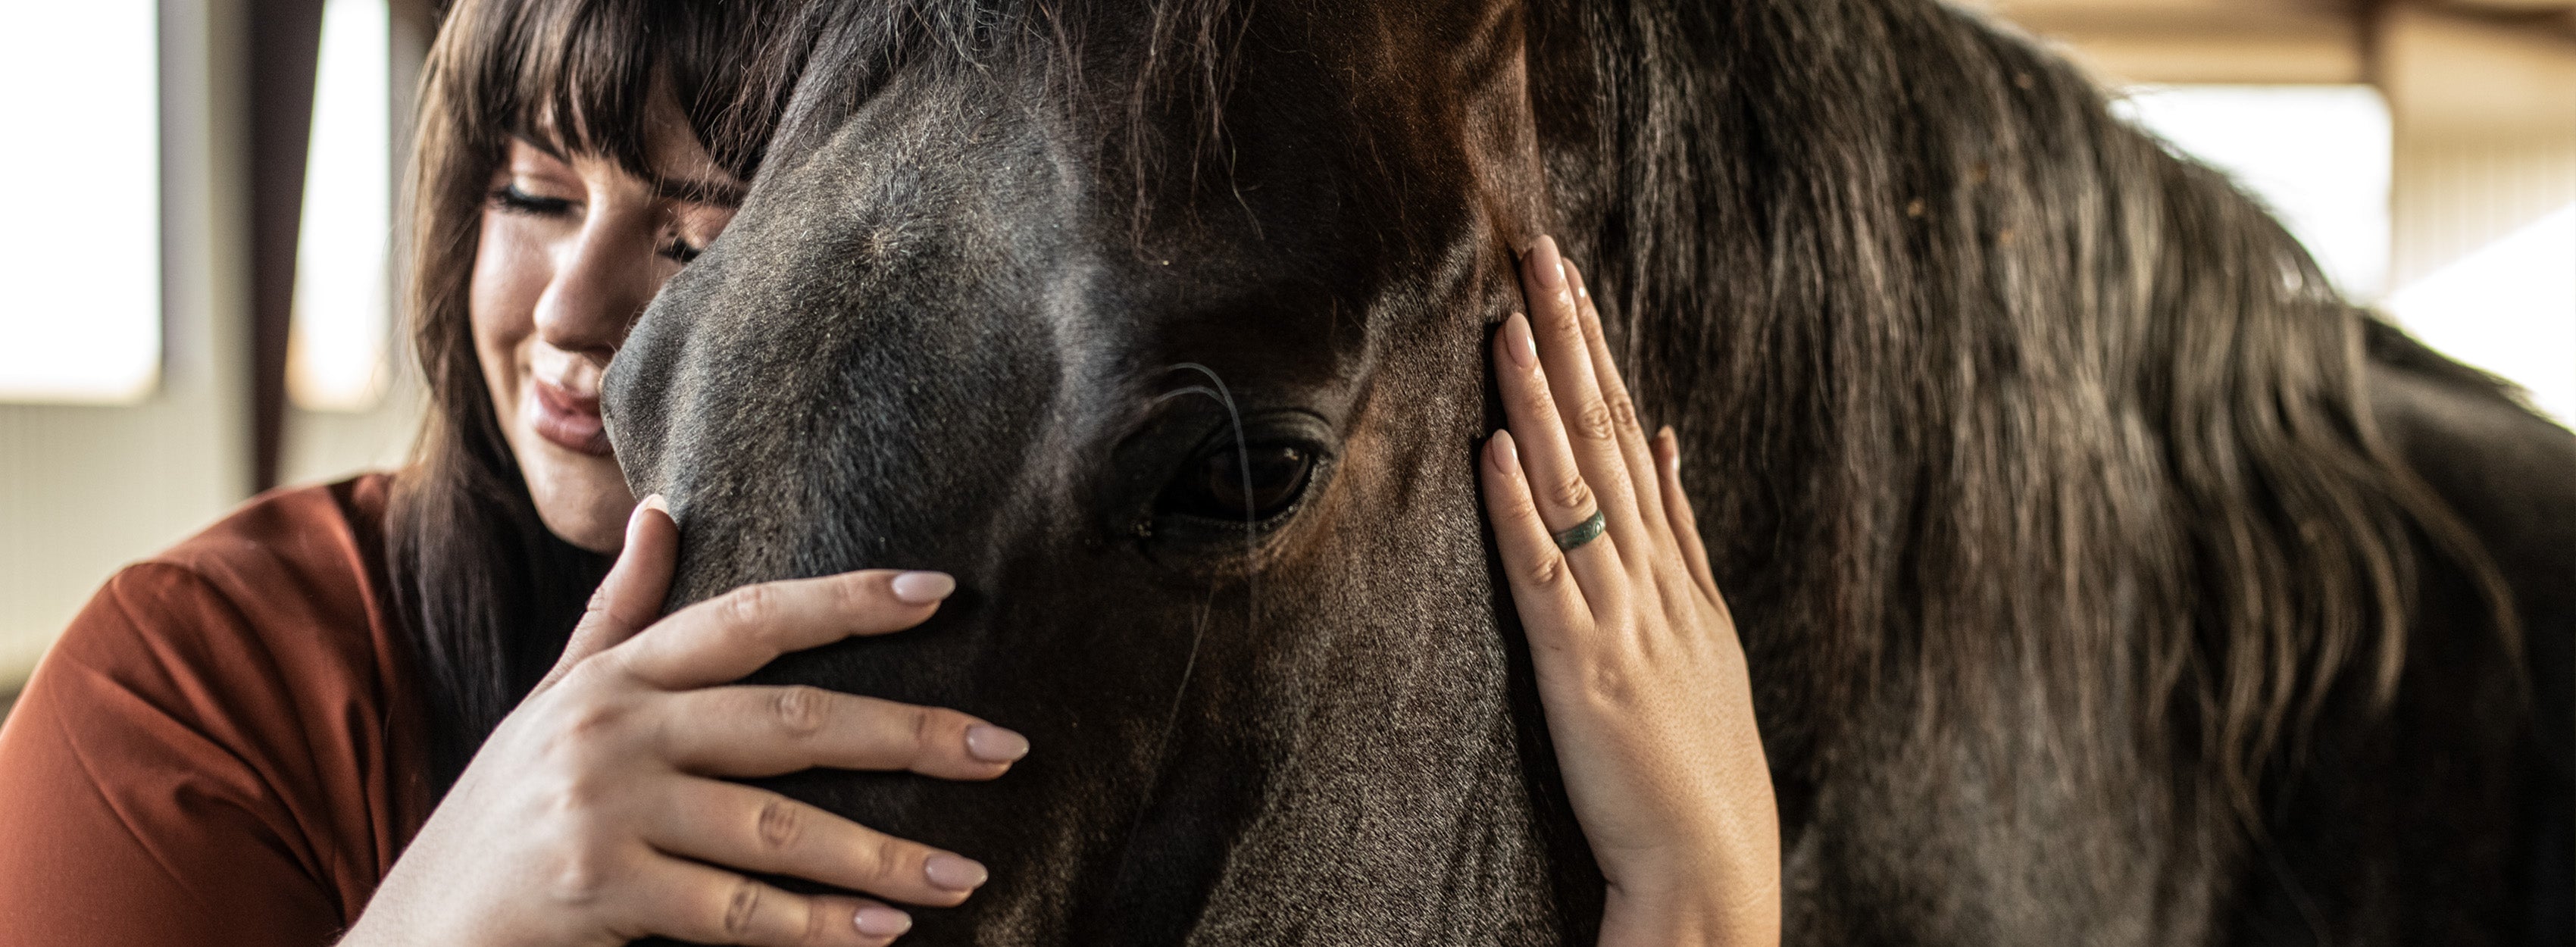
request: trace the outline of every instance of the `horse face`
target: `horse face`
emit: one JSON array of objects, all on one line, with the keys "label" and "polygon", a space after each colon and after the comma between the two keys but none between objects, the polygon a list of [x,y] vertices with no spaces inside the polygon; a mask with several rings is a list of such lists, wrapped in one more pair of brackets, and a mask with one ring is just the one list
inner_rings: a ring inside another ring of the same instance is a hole
[{"label": "horse face", "polygon": [[[789,657],[759,676],[965,710],[1029,734],[1035,751],[1002,781],[964,786],[893,774],[805,774],[775,785],[879,828],[986,859],[996,880],[966,908],[923,916],[920,941],[1176,942],[1193,930],[1224,943],[1554,942],[1559,863],[1588,864],[1552,802],[1532,801],[1549,768],[1501,621],[1474,486],[1474,447],[1490,425],[1482,384],[1486,329],[1519,304],[1508,248],[1537,216],[1518,15],[1506,6],[1466,2],[1442,9],[1265,5],[1242,28],[1218,135],[1186,114],[1143,119],[1122,147],[1100,147],[1120,96],[1066,95],[1059,67],[891,68],[813,148],[775,156],[726,236],[666,288],[615,361],[606,406],[618,452],[637,491],[666,495],[686,537],[673,607],[749,582],[875,567],[945,569],[962,590],[922,629]],[[1134,68],[1156,41],[1145,24],[1087,24],[1079,64],[1094,77]]]}]

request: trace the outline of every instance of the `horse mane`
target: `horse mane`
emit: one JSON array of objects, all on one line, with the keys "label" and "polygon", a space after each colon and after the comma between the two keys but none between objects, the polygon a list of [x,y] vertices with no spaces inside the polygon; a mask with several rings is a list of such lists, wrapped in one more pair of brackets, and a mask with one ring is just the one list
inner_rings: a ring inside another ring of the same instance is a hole
[{"label": "horse mane", "polygon": [[[2117,757],[2176,760],[2173,805],[2231,810],[2252,830],[2258,782],[2296,752],[2331,698],[2384,709],[2403,671],[2423,549],[2472,577],[2508,650],[2516,629],[2504,585],[2457,517],[2386,445],[2365,398],[2365,336],[2392,331],[2340,297],[2296,240],[2226,179],[2112,117],[2102,92],[2066,62],[2008,30],[1930,0],[1584,0],[1532,8],[1532,91],[1565,229],[1591,271],[1644,409],[1676,424],[1719,577],[1742,615],[1776,766],[1791,778],[1832,735],[1838,709],[1909,700],[1921,728],[1983,728],[1999,751],[2036,754],[2045,772],[2117,772]],[[1808,712],[1776,714],[1792,695]]]}]

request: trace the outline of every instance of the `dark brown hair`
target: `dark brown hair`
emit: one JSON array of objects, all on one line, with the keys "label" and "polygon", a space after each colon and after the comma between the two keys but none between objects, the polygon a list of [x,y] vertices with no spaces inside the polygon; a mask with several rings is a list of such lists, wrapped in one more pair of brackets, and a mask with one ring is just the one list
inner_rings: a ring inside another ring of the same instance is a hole
[{"label": "dark brown hair", "polygon": [[547,142],[568,153],[599,154],[640,175],[646,173],[644,107],[656,95],[669,93],[722,167],[748,181],[785,90],[748,83],[742,76],[780,72],[744,68],[764,57],[798,55],[792,43],[770,46],[772,4],[763,0],[459,0],[447,13],[424,72],[413,178],[416,202],[410,305],[412,334],[432,396],[414,466],[398,478],[389,514],[388,566],[393,604],[410,631],[429,716],[435,784],[444,791],[488,734],[555,661],[608,561],[565,542],[543,526],[493,408],[472,336],[469,291],[490,178],[514,136]]},{"label": "dark brown hair", "polygon": [[[435,787],[450,785],[485,737],[553,664],[609,561],[564,542],[543,526],[490,403],[472,334],[468,290],[491,179],[514,136],[547,142],[564,153],[600,154],[639,176],[647,174],[645,105],[668,93],[718,165],[747,182],[761,165],[820,36],[862,34],[886,39],[878,70],[915,45],[971,47],[991,24],[956,4],[889,2],[858,7],[784,0],[458,0],[446,12],[424,71],[413,172],[415,212],[409,301],[414,342],[432,397],[413,467],[397,480],[389,516],[389,571],[394,607],[411,632],[430,719]],[[878,74],[844,54],[821,66],[846,73],[844,85],[813,96],[826,101],[872,82]],[[1190,50],[1214,34],[1157,20],[1156,35]]]}]

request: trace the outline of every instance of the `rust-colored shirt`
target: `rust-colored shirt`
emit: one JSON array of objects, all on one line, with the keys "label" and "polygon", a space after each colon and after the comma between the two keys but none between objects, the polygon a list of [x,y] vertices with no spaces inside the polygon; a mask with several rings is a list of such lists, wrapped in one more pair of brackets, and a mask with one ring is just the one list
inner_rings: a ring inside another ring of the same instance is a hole
[{"label": "rust-colored shirt", "polygon": [[391,616],[382,583],[382,528],[389,477],[373,476],[328,486],[281,491],[260,497],[201,534],[110,579],[48,653],[0,731],[0,944],[64,946],[325,945],[351,923],[429,811],[424,732],[406,644]]}]

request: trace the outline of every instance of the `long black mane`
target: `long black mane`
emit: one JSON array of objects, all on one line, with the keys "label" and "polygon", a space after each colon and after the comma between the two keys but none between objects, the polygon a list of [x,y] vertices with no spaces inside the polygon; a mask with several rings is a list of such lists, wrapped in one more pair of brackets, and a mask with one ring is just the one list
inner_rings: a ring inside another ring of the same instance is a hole
[{"label": "long black mane", "polygon": [[[1910,679],[1927,721],[2022,701],[2059,705],[2106,735],[2149,722],[2148,739],[2188,741],[2218,784],[2241,787],[2348,677],[2384,699],[2402,672],[2420,537],[2434,537],[2456,567],[2492,574],[2447,507],[2386,447],[2367,404],[2362,360],[2373,317],[2343,301],[2295,239],[2226,180],[2111,117],[2102,92],[2066,62],[1991,24],[1929,3],[1583,4],[1576,30],[1600,37],[1591,102],[1606,121],[1560,131],[1579,150],[1610,155],[1614,176],[1561,168],[1568,215],[1624,315],[1626,351],[1654,405],[1684,420],[1736,588],[1813,626],[1781,636],[1835,642],[1804,694],[1834,704],[1866,702],[1869,689]],[[2510,644],[2514,619],[2499,586],[2483,619]],[[2039,748],[2080,766],[2087,747]]]},{"label": "long black mane", "polygon": [[[2440,626],[2524,681],[2518,620],[2503,579],[2457,515],[2390,446],[2370,403],[2370,349],[2420,351],[2335,291],[2296,240],[2226,179],[2112,117],[2102,91],[2068,63],[2008,29],[1936,3],[1862,0],[1698,4],[1614,1],[1533,8],[1533,92],[1566,230],[1597,272],[1643,403],[1685,431],[1689,476],[1723,585],[1738,601],[1785,806],[1814,805],[1820,783],[1853,777],[1860,748],[1918,759],[1958,781],[2015,777],[2067,821],[2043,830],[2075,837],[2083,820],[2153,825],[2137,850],[2062,853],[2054,867],[2109,878],[2251,871],[2320,937],[2330,932],[2314,882],[2278,865],[2267,826],[2307,760],[2323,715],[2345,732],[2386,715],[2404,680],[2429,573],[2458,589]],[[2450,377],[2502,403],[2502,390],[2452,367]],[[2159,912],[2196,897],[2174,887]],[[1996,818],[2027,800],[1991,800]],[[1786,811],[1792,833],[1816,813]]]}]

